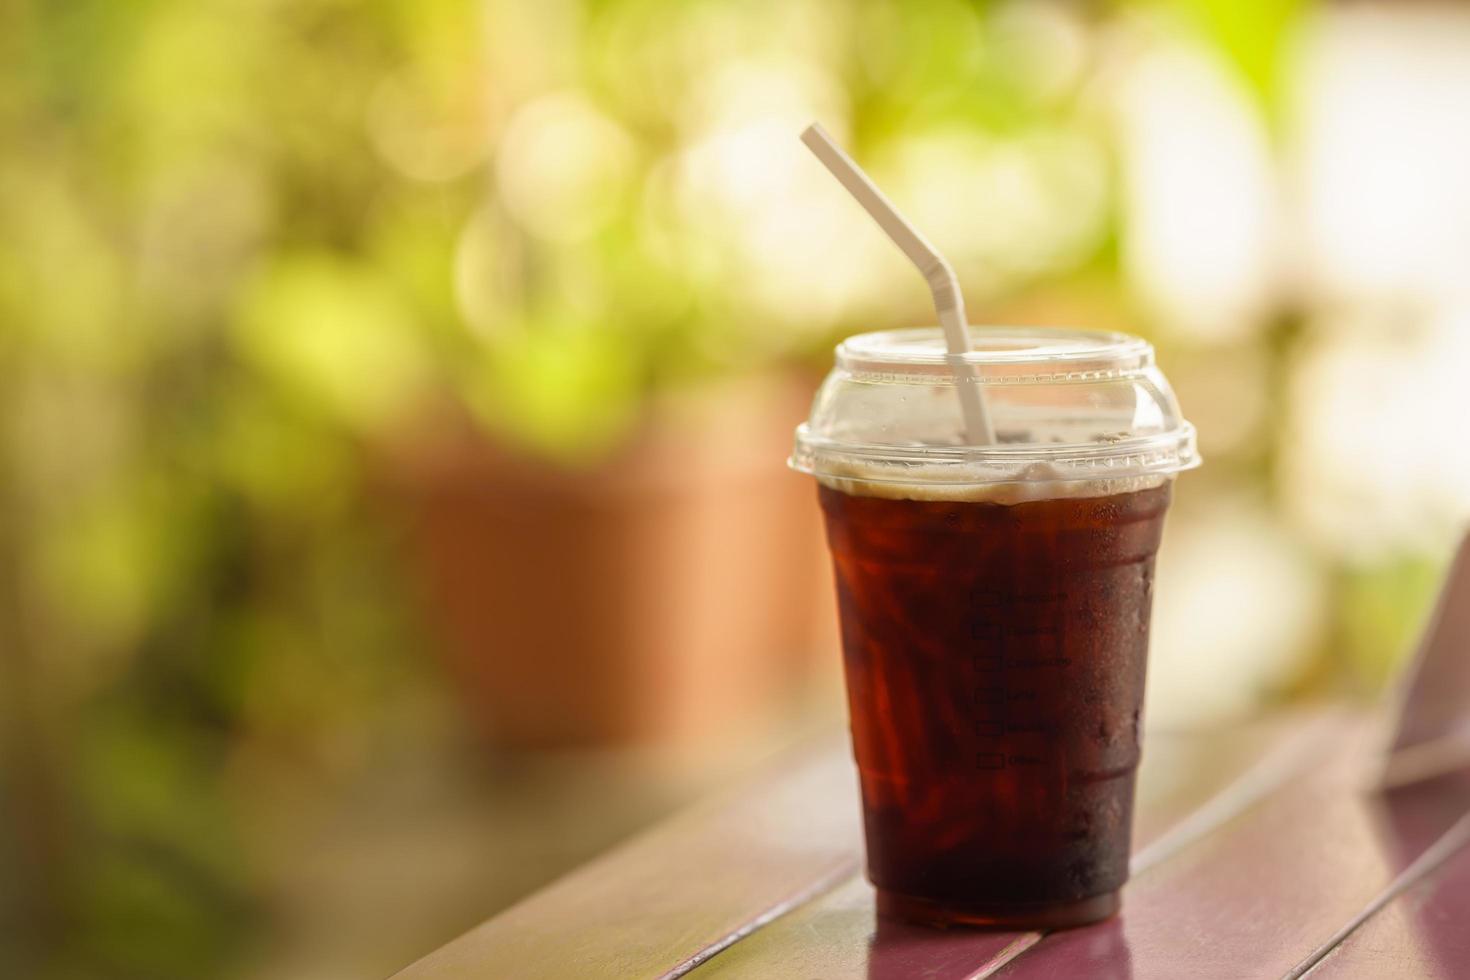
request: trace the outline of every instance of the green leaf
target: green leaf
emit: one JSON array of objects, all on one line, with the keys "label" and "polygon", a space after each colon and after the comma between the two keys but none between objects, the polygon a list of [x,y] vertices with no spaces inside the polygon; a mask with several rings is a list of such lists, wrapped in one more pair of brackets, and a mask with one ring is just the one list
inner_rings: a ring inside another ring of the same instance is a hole
[{"label": "green leaf", "polygon": [[423,335],[400,299],[372,269],[326,253],[297,253],[278,258],[247,288],[234,337],[240,352],[268,377],[322,413],[357,428],[373,429],[404,411],[426,381],[429,368]]},{"label": "green leaf", "polygon": [[1310,8],[1310,0],[1181,0],[1180,7],[1234,68],[1271,118],[1279,112],[1287,58],[1297,30]]}]

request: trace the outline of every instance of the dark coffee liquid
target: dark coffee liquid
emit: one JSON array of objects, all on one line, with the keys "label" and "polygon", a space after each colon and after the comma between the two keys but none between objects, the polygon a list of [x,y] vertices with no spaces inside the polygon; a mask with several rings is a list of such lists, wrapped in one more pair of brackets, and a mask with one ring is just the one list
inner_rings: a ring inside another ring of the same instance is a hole
[{"label": "dark coffee liquid", "polygon": [[910,917],[1038,927],[1076,924],[1110,914],[1127,875],[1155,554],[1172,489],[1168,486],[1103,497],[1056,499],[1013,504],[889,500],[819,488],[835,565],[854,748],[862,785],[869,873],[887,910]]}]

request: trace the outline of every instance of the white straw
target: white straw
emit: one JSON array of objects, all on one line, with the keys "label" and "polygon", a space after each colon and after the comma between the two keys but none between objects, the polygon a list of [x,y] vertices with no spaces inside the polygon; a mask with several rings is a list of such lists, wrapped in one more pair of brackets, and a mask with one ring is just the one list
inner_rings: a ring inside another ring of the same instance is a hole
[{"label": "white straw", "polygon": [[882,229],[923,274],[930,288],[947,347],[947,361],[955,377],[968,443],[973,444],[994,444],[995,437],[974,365],[964,358],[971,349],[963,299],[957,278],[950,264],[904,217],[849,156],[833,142],[819,124],[813,123],[801,135],[802,141],[877,222]]}]

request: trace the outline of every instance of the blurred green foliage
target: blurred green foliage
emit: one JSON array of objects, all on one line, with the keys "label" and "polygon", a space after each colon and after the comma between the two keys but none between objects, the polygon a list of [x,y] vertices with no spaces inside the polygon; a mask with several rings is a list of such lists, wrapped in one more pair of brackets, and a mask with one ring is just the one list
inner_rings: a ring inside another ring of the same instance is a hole
[{"label": "blurred green foliage", "polygon": [[1352,682],[1363,691],[1377,691],[1390,681],[1395,659],[1385,656],[1385,651],[1411,651],[1425,625],[1436,592],[1446,570],[1444,563],[1413,555],[1405,555],[1393,561],[1366,567],[1346,568],[1339,576],[1338,584],[1341,615],[1332,641],[1337,649],[1338,663],[1350,669]]},{"label": "blurred green foliage", "polygon": [[1185,0],[1180,5],[1190,20],[1209,37],[1214,48],[1225,56],[1256,95],[1272,121],[1277,120],[1281,102],[1284,77],[1294,44],[1300,40],[1300,28],[1310,6],[1306,0]]},{"label": "blurred green foliage", "polygon": [[392,174],[378,158],[362,120],[383,78],[408,66],[427,99],[476,83],[476,3],[10,3],[1,5],[0,222],[0,555],[7,603],[0,613],[0,681],[5,769],[0,810],[0,973],[9,976],[208,977],[232,971],[271,914],[241,826],[241,796],[269,790],[260,765],[305,766],[331,779],[334,746],[418,676],[395,568],[363,483],[363,439],[403,406],[411,387],[425,383],[437,337],[458,335],[447,270],[454,239],[477,194],[475,177],[427,185]]}]

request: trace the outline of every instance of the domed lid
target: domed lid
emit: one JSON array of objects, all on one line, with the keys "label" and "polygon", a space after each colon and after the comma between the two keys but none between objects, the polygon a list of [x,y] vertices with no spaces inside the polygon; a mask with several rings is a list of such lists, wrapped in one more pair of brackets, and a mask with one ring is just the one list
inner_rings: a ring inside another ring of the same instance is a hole
[{"label": "domed lid", "polygon": [[1184,419],[1170,385],[1155,365],[1153,347],[1141,338],[1113,332],[1023,327],[972,328],[974,346],[962,359],[974,367],[997,438],[993,445],[967,445],[954,373],[939,328],[893,330],[852,336],[837,346],[835,365],[817,394],[808,421],[798,427],[791,466],[803,472],[844,481],[958,486],[1033,481],[1091,481],[1167,475],[1199,465],[1193,427]]}]

